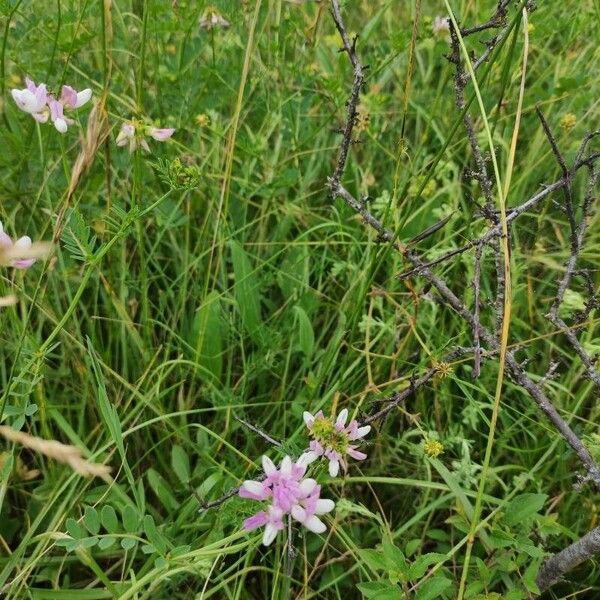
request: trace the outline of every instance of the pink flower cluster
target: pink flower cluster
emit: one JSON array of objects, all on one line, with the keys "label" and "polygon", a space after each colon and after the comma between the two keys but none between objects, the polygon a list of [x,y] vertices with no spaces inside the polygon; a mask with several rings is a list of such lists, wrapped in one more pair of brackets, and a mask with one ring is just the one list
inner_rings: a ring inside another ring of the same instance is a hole
[{"label": "pink flower cluster", "polygon": [[268,457],[262,457],[262,463],[265,476],[262,480],[246,480],[239,489],[239,497],[260,501],[271,501],[270,505],[244,521],[244,529],[251,530],[264,526],[263,544],[267,546],[272,543],[278,532],[284,528],[284,517],[292,518],[299,522],[312,532],[323,533],[327,527],[318,517],[333,510],[335,505],[332,500],[320,498],[321,488],[313,478],[304,478],[308,466],[323,455],[329,459],[329,474],[333,477],[337,476],[341,464],[343,471],[347,469],[345,456],[348,455],[357,460],[362,460],[367,457],[351,443],[366,436],[372,428],[368,425],[361,427],[355,419],[347,427],[348,409],[343,409],[335,419],[324,417],[322,410],[314,415],[304,411],[304,420],[313,437],[308,450],[294,463],[290,457],[286,455],[278,469]]},{"label": "pink flower cluster", "polygon": [[348,409],[343,409],[335,420],[324,417],[322,410],[313,415],[306,410],[303,414],[303,419],[313,437],[309,446],[309,450],[300,458],[304,464],[309,464],[323,456],[329,460],[329,474],[333,477],[337,477],[341,465],[343,471],[347,471],[347,464],[345,456],[348,455],[356,460],[364,460],[368,455],[357,450],[355,445],[350,443],[363,438],[372,430],[370,425],[360,427],[356,420],[352,420],[348,426],[345,425],[348,418]]},{"label": "pink flower cluster", "polygon": [[[26,254],[28,250],[30,250],[32,246],[32,239],[28,236],[24,236],[13,242],[11,238],[4,232],[2,222],[0,222],[0,250],[12,250],[17,253],[22,251]],[[11,266],[17,269],[27,269],[35,263],[36,258],[29,258],[25,259],[13,259],[10,263]]]},{"label": "pink flower cluster", "polygon": [[160,128],[146,125],[137,121],[127,121],[122,125],[116,140],[116,145],[121,146],[128,145],[131,153],[140,146],[145,152],[150,152],[150,148],[145,137],[148,136],[158,141],[164,141],[172,136],[175,132],[175,128]]},{"label": "pink flower cluster", "polygon": [[246,480],[239,489],[239,497],[260,501],[270,500],[270,505],[244,521],[244,529],[251,530],[264,526],[263,543],[266,547],[271,544],[280,530],[284,529],[284,517],[293,518],[314,533],[323,533],[327,528],[318,516],[331,512],[335,505],[331,499],[320,499],[321,488],[314,479],[309,478],[303,479],[307,466],[299,461],[294,464],[289,456],[283,458],[279,470],[270,459],[263,456],[262,461],[265,478],[260,481]]},{"label": "pink flower cluster", "polygon": [[55,99],[47,90],[46,84],[37,85],[30,79],[26,77],[26,87],[22,89],[13,89],[11,93],[18,107],[23,111],[32,115],[34,119],[41,123],[46,123],[50,119],[59,133],[65,133],[69,127],[74,121],[65,115],[65,110],[74,110],[86,104],[92,96],[92,91],[88,88],[79,92],[67,85],[63,85],[59,100]]}]

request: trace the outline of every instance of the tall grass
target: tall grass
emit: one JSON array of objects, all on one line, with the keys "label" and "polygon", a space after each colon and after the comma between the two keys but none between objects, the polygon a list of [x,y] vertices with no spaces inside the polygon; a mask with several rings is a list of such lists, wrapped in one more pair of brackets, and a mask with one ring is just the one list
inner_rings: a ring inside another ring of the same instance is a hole
[{"label": "tall grass", "polygon": [[[333,170],[351,74],[325,3],[266,0],[213,2],[231,27],[208,30],[197,25],[210,8],[206,2],[59,0],[46,6],[13,0],[1,3],[0,221],[9,232],[47,240],[60,233],[54,256],[26,271],[0,270],[0,296],[17,294],[18,305],[0,309],[0,421],[38,437],[78,447],[86,460],[111,465],[114,480],[86,479],[41,454],[8,442],[0,450],[0,596],[10,599],[201,598],[454,598],[463,577],[466,598],[529,598],[544,550],[556,550],[598,523],[597,497],[589,487],[573,491],[576,460],[519,386],[504,377],[495,434],[488,438],[498,369],[491,361],[472,379],[472,358],[456,360],[446,378],[436,378],[368,436],[368,461],[354,464],[350,474],[322,484],[337,504],[325,535],[296,534],[292,575],[286,569],[285,535],[265,550],[258,535],[241,533],[241,523],[254,509],[237,497],[212,510],[199,512],[199,500],[213,500],[258,472],[262,453],[279,460],[283,454],[234,418],[238,416],[284,442],[284,453],[298,455],[305,447],[302,411],[368,411],[457,346],[472,346],[471,331],[417,279],[400,282],[395,276],[408,267],[339,201],[330,202],[325,183]],[[415,248],[429,260],[483,233],[484,223],[470,201],[478,188],[462,176],[472,160],[454,101],[447,41],[431,32],[432,17],[445,13],[444,3],[422,3],[416,30],[413,68],[408,66],[417,3],[348,1],[343,10],[369,71],[360,107],[361,143],[353,145],[344,183],[358,195],[369,195],[370,208],[406,242],[450,214],[449,223]],[[479,80],[481,97],[471,107],[482,142],[497,157],[500,180],[513,170],[505,204],[509,209],[560,176],[534,111],[541,103],[564,153],[571,159],[583,134],[598,127],[597,2],[542,3],[529,17],[529,52],[522,107],[518,106],[524,37],[517,25]],[[513,292],[508,347],[522,346],[532,376],[542,377],[553,360],[560,363],[559,376],[547,384],[548,395],[597,456],[597,396],[561,336],[545,318],[569,250],[565,219],[550,201],[513,229],[512,268]],[[16,109],[9,92],[27,75],[58,90],[62,83],[92,88],[111,128],[69,194],[90,110],[78,110],[79,123],[62,136]],[[143,116],[178,130],[170,142],[153,144],[149,156],[114,145],[122,121]],[[438,268],[457,292],[472,300],[473,256],[469,254]],[[556,589],[554,598],[576,592],[593,599],[600,589],[597,570],[589,562]],[[495,3],[449,2],[461,23],[485,22]],[[594,215],[582,260],[595,265],[600,228]],[[585,347],[597,352],[595,312],[579,329]],[[482,271],[482,301],[493,298],[492,267]],[[428,457],[425,441],[441,441],[444,453]],[[521,118],[517,147],[510,152],[516,116]],[[474,541],[470,561],[464,559],[470,531]],[[481,50],[469,37],[465,50]]]}]

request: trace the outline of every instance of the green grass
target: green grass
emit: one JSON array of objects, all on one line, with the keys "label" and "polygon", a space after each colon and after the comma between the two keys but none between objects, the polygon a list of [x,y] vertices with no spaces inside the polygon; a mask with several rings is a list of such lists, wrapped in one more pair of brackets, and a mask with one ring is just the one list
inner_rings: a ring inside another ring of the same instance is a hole
[{"label": "green grass", "polygon": [[[353,464],[347,478],[319,477],[324,495],[338,502],[324,535],[297,532],[293,572],[287,576],[285,534],[265,550],[257,533],[241,533],[241,523],[257,506],[236,497],[214,510],[199,513],[196,495],[210,501],[257,474],[263,452],[277,461],[284,455],[234,419],[239,416],[284,442],[284,451],[297,456],[306,445],[302,411],[368,411],[456,347],[472,345],[471,332],[451,310],[433,301],[425,280],[394,277],[410,266],[384,246],[343,203],[329,200],[325,180],[333,171],[352,73],[325,3],[270,0],[213,2],[232,26],[207,32],[197,26],[207,2],[117,0],[104,18],[101,0],[60,0],[47,6],[13,0],[1,2],[0,219],[9,233],[50,240],[62,209],[65,227],[53,257],[27,271],[0,271],[0,296],[17,293],[18,305],[0,310],[0,410],[2,423],[80,447],[86,457],[113,466],[113,483],[83,479],[64,466],[10,443],[0,446],[0,596],[12,600],[212,598],[454,598],[458,592],[486,446],[498,372],[496,361],[484,362],[481,378],[472,380],[472,358],[456,361],[448,378],[435,378],[367,437],[367,461]],[[371,210],[407,241],[451,212],[450,223],[415,249],[429,260],[484,232],[485,224],[472,208],[479,189],[461,176],[473,159],[455,105],[447,43],[431,35],[431,18],[444,12],[444,3],[422,3],[412,79],[406,82],[415,3],[357,1],[342,6],[349,30],[360,34],[357,51],[369,68],[360,113],[369,115],[344,176],[344,185],[358,196],[369,194]],[[466,573],[466,598],[526,598],[544,551],[557,551],[598,523],[597,496],[589,486],[574,490],[578,461],[522,389],[506,377],[472,554]],[[599,127],[598,1],[543,3],[531,15],[530,48],[520,132],[507,207],[518,204],[561,175],[534,112],[538,102],[570,161],[585,133]],[[508,345],[519,343],[531,378],[541,379],[552,361],[559,361],[558,376],[547,385],[548,397],[599,456],[597,396],[563,337],[545,319],[568,253],[568,226],[562,212],[550,201],[517,221],[512,240],[513,301]],[[62,83],[92,88],[97,102],[105,90],[110,133],[69,199],[67,192],[90,111],[85,107],[65,136],[19,112],[9,94],[27,75],[57,90]],[[479,84],[501,176],[505,180],[518,97],[523,37],[518,23]],[[114,144],[122,120],[141,115],[178,130],[168,143],[151,142],[152,154],[132,154]],[[596,597],[600,592],[598,566],[588,561],[547,597]],[[472,305],[473,254],[468,253],[435,269]],[[496,4],[450,1],[464,25],[487,20]],[[599,259],[600,226],[593,215],[581,263],[592,268]],[[483,265],[482,297],[491,301],[495,287],[491,255]],[[593,348],[598,331],[597,310],[580,329],[580,340]],[[437,459],[426,457],[423,442],[438,438],[445,450]],[[489,147],[477,101],[470,106],[483,147]],[[184,189],[172,185],[182,166],[189,167],[193,182]],[[583,173],[574,183],[578,200],[586,189]],[[577,117],[573,128],[559,126],[569,112]],[[476,53],[482,49],[475,35],[464,43]]]}]

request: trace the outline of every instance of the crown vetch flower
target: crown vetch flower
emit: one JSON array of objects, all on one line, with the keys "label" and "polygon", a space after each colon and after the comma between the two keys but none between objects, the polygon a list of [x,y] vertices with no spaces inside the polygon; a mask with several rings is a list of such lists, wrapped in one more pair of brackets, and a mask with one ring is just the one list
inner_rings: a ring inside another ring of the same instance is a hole
[{"label": "crown vetch flower", "polygon": [[351,443],[362,438],[372,430],[370,425],[360,427],[357,421],[353,420],[346,427],[346,422],[348,418],[348,409],[343,409],[338,415],[336,419],[324,417],[322,410],[314,415],[307,411],[303,412],[303,419],[313,437],[310,443],[308,451],[299,459],[299,463],[307,465],[324,455],[329,461],[329,474],[333,477],[337,477],[341,465],[343,471],[347,470],[346,454],[357,460],[363,460],[368,456],[361,452]]},{"label": "crown vetch flower", "polygon": [[116,144],[121,147],[127,145],[131,153],[140,146],[145,152],[150,152],[150,148],[145,137],[149,136],[156,140],[161,142],[166,140],[174,134],[175,128],[158,128],[153,126],[149,126],[137,121],[133,120],[124,122],[116,139]]},{"label": "crown vetch flower", "polygon": [[[0,250],[12,250],[13,252],[28,251],[32,245],[32,239],[28,236],[24,236],[13,242],[11,238],[4,232],[2,222],[0,222]],[[10,261],[10,266],[11,266],[17,269],[26,269],[32,266],[36,262],[36,258],[20,259],[15,258]]]},{"label": "crown vetch flower", "polygon": [[64,84],[61,91],[60,102],[65,108],[76,109],[87,103],[91,99],[92,93],[92,89],[87,88],[78,93],[73,87]]},{"label": "crown vetch flower", "polygon": [[89,101],[92,95],[91,89],[87,88],[79,92],[67,85],[62,86],[60,99],[56,100],[48,91],[45,84],[36,85],[32,80],[26,77],[26,89],[13,89],[11,93],[18,107],[25,112],[30,113],[38,122],[45,123],[50,117],[56,129],[61,133],[65,133],[73,120],[65,117],[64,110],[69,109],[73,110],[79,108]]},{"label": "crown vetch flower", "polygon": [[64,106],[61,102],[54,99],[51,99],[49,103],[51,119],[55,127],[59,133],[65,133],[70,125],[74,123],[73,119],[67,118],[64,114]]},{"label": "crown vetch flower", "polygon": [[38,86],[30,79],[26,77],[26,88],[22,89],[12,89],[11,94],[17,105],[21,110],[32,115],[38,121],[42,123],[46,122],[48,118],[48,110],[46,106],[48,99],[48,95],[46,85],[42,83]]},{"label": "crown vetch flower", "polygon": [[244,528],[249,531],[264,526],[263,543],[266,547],[271,544],[279,531],[284,528],[284,516],[289,515],[308,529],[316,533],[323,533],[327,528],[318,516],[332,511],[335,505],[332,500],[319,498],[321,489],[314,479],[309,478],[303,479],[307,465],[292,462],[291,457],[287,456],[282,460],[279,470],[268,457],[262,457],[262,463],[265,476],[261,481],[250,480],[244,481],[239,491],[239,497],[260,501],[271,500],[270,505],[244,521]]},{"label": "crown vetch flower", "polygon": [[432,26],[432,31],[435,36],[446,39],[450,37],[450,22],[449,18],[440,16],[439,15],[435,17]]},{"label": "crown vetch flower", "polygon": [[174,128],[160,128],[152,127],[148,129],[148,134],[154,139],[158,141],[163,141],[169,138],[174,134],[175,130]]}]

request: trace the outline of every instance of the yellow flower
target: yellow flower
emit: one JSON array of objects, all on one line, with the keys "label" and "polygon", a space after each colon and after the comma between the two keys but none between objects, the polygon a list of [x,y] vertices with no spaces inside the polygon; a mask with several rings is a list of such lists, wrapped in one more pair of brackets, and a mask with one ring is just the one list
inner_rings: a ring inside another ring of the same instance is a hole
[{"label": "yellow flower", "polygon": [[572,113],[566,113],[562,118],[560,122],[560,125],[562,129],[568,130],[574,127],[577,121],[577,120],[576,116]]},{"label": "yellow flower", "polygon": [[436,368],[436,376],[442,379],[450,375],[454,371],[450,364],[444,362],[440,362],[434,361],[433,365],[432,365],[435,370]]},{"label": "yellow flower", "polygon": [[432,458],[436,458],[444,452],[444,448],[443,444],[436,440],[430,440],[426,440],[424,446],[424,450],[427,455]]},{"label": "yellow flower", "polygon": [[204,113],[202,113],[197,115],[195,119],[197,124],[201,127],[204,127],[210,124],[210,120],[209,116]]},{"label": "yellow flower", "polygon": [[528,33],[532,33],[535,29],[535,27],[533,23],[529,22],[527,27]]}]

